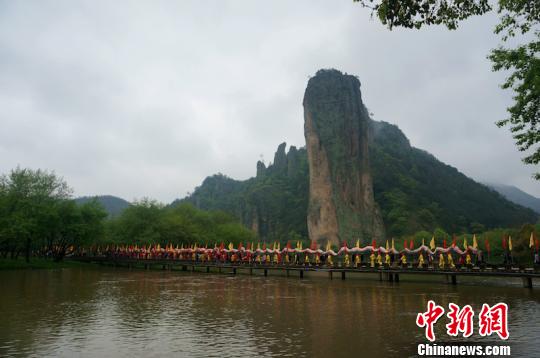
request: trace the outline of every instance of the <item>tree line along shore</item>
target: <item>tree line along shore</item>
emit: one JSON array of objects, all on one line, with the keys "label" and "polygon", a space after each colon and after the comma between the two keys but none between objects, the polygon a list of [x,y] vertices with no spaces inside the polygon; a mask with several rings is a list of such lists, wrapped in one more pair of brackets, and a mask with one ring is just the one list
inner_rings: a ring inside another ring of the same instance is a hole
[{"label": "tree line along shore", "polygon": [[[64,262],[65,255],[75,249],[82,248],[130,245],[146,246],[155,245],[187,245],[195,243],[210,247],[223,243],[236,245],[254,242],[279,242],[283,247],[289,242],[302,242],[306,247],[313,244],[308,238],[293,232],[276,240],[258,237],[253,231],[243,226],[237,218],[227,212],[199,210],[187,202],[167,206],[152,199],[143,199],[132,203],[117,216],[110,217],[98,200],[90,200],[79,205],[72,197],[73,191],[64,179],[49,171],[24,168],[16,168],[0,177],[0,269],[72,267],[80,263]],[[509,228],[496,228],[481,232],[449,234],[440,228],[419,231],[414,234],[394,238],[397,246],[404,242],[414,242],[418,246],[424,239],[427,243],[432,238],[438,242],[461,240],[472,240],[473,235],[477,236],[480,249],[489,250],[492,263],[502,262],[508,250],[508,239],[512,239],[512,256],[516,263],[531,264],[533,252],[538,250],[537,243],[531,247],[531,234],[534,239],[540,230],[540,223],[524,223],[521,227]],[[389,238],[373,238],[379,244],[383,245]],[[357,239],[351,238],[347,244],[354,245]]]}]

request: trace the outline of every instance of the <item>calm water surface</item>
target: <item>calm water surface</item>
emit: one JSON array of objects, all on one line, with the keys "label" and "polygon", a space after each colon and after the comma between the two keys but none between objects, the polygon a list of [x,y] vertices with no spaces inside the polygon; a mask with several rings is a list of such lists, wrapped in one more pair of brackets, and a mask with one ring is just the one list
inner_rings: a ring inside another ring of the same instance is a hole
[{"label": "calm water surface", "polygon": [[[295,278],[154,271],[138,271],[83,268],[77,269],[0,272],[0,356],[61,357],[227,357],[231,356],[314,357],[390,357],[415,356],[418,343],[426,343],[422,330],[415,326],[416,314],[425,310],[427,300],[432,299],[446,308],[449,302],[472,305],[477,315],[482,303],[493,304],[502,300],[509,304],[510,340],[513,357],[539,356],[540,320],[540,291],[520,288],[477,285],[459,285],[455,287],[437,282],[404,282],[392,284],[371,279],[331,280],[323,278]],[[448,342],[444,326],[447,319],[441,319],[437,325],[437,343]],[[471,342],[502,343],[498,338],[480,339],[476,329]]]}]

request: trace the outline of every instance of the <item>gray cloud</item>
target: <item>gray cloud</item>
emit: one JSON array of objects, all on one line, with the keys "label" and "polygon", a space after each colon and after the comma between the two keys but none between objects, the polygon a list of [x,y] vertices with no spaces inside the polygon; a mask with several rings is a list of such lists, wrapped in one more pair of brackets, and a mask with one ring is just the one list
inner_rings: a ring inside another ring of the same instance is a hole
[{"label": "gray cloud", "polygon": [[457,32],[435,27],[420,31],[388,31],[352,1],[284,1],[261,2],[243,1],[75,2],[0,2],[0,172],[6,172],[17,165],[53,169],[73,186],[77,195],[112,194],[130,199],[148,196],[167,202],[184,195],[212,173],[221,172],[238,179],[251,177],[261,153],[268,162],[279,142],[303,146],[302,96],[308,78],[320,68],[334,67],[359,76],[366,105],[377,119],[398,124],[415,146],[426,150],[475,179],[516,185],[540,197],[539,185],[529,177],[535,168],[524,166],[507,130],[497,128],[493,123],[504,116],[512,95],[498,88],[504,75],[492,73],[486,55],[499,41],[491,32],[496,20],[495,15],[467,20]]}]

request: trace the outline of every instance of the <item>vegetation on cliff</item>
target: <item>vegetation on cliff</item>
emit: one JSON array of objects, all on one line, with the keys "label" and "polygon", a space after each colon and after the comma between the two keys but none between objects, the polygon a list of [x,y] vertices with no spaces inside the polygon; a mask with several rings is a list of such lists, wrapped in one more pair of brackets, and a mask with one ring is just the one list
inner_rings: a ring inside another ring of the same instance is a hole
[{"label": "vegetation on cliff", "polygon": [[266,168],[260,161],[257,165],[257,177],[251,178],[245,181],[236,181],[222,174],[218,174],[205,179],[201,186],[197,187],[189,197],[171,204],[175,206],[182,202],[188,202],[203,210],[220,210],[228,212],[239,218],[244,225],[266,240],[282,240],[286,238],[295,240],[308,237],[306,221],[309,187],[308,167],[306,150],[293,147],[285,154],[284,142],[277,150],[274,162]]},{"label": "vegetation on cliff", "polygon": [[[375,201],[379,204],[388,236],[409,237],[420,231],[433,232],[437,229],[445,233],[477,233],[496,228],[520,228],[523,223],[537,223],[538,215],[531,210],[510,202],[498,193],[462,174],[455,168],[441,162],[425,151],[412,147],[406,137],[397,126],[384,122],[371,121],[372,132],[371,155]],[[245,181],[237,181],[220,174],[209,177],[189,196],[183,199],[199,208],[207,210],[217,209],[226,211],[238,217],[246,227],[255,229],[261,238],[268,240],[280,239],[285,240],[300,236],[307,238],[308,179],[307,154],[304,148],[296,149],[296,175],[290,177],[270,164],[263,174]],[[351,243],[355,238],[347,238]]]},{"label": "vegetation on cliff", "polygon": [[532,211],[509,201],[491,189],[465,176],[456,169],[441,162],[425,151],[412,147],[404,134],[395,125],[371,120],[361,98],[360,81],[355,77],[333,69],[319,71],[308,83],[304,98],[304,109],[306,148],[292,148],[286,153],[286,143],[280,144],[274,156],[274,162],[267,167],[261,162],[257,162],[257,176],[244,181],[236,181],[220,174],[208,178],[189,196],[183,200],[205,210],[224,210],[238,217],[244,225],[266,240],[279,240],[307,237],[320,243],[330,241],[335,245],[344,240],[355,242],[358,238],[364,244],[374,239],[382,239],[386,236],[407,236],[419,232],[436,230],[452,233],[478,232],[497,227],[513,227],[537,221],[538,215]]},{"label": "vegetation on cliff", "polygon": [[437,226],[450,233],[478,232],[497,227],[516,227],[524,223],[537,221],[538,215],[531,210],[510,202],[493,190],[467,177],[456,169],[439,161],[429,153],[411,146],[405,136],[397,126],[382,122],[373,122],[374,141],[371,147],[375,197],[381,208],[388,233],[394,236],[410,234],[420,230],[433,231]]}]

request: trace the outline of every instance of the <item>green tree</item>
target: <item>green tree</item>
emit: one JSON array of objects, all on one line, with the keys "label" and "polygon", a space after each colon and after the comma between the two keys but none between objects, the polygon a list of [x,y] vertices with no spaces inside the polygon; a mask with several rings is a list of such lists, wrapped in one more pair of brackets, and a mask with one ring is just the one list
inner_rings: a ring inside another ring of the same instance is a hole
[{"label": "green tree", "polygon": [[108,214],[105,210],[102,205],[95,200],[90,201],[81,205],[77,205],[74,200],[59,200],[55,204],[48,217],[48,225],[42,227],[49,229],[43,231],[47,233],[49,251],[54,257],[55,261],[59,261],[64,258],[69,248],[92,244],[98,241],[103,236],[104,230],[104,221]]},{"label": "green tree", "polygon": [[[433,233],[433,236],[438,240],[448,240],[450,237],[450,235],[445,231],[441,228],[436,228]],[[441,245],[442,247],[442,244]]]},{"label": "green tree", "polygon": [[250,230],[246,228],[233,216],[222,211],[207,211],[196,209],[193,205],[184,202],[170,207],[165,207],[156,201],[146,199],[134,203],[127,208],[117,217],[109,221],[107,225],[107,237],[108,243],[130,245],[151,245],[158,244],[163,245],[185,245],[197,243],[199,245],[211,245],[222,242],[226,244],[231,242],[236,246],[241,242],[246,243],[255,239],[255,234]]},{"label": "green tree", "polygon": [[484,225],[477,222],[472,222],[470,225],[470,229],[473,234],[477,234],[485,231],[485,227]]},{"label": "green tree", "polygon": [[8,174],[0,177],[0,228],[0,239],[3,251],[10,252],[12,257],[17,257],[21,251],[25,253],[25,257],[28,262],[32,251],[40,242],[40,238],[46,235],[45,231],[47,227],[46,223],[54,206],[57,201],[70,199],[71,189],[63,179],[50,172],[40,170],[22,169],[18,167]]},{"label": "green tree", "polygon": [[[499,13],[502,13],[501,22],[496,28],[495,32],[503,35],[503,42],[517,34],[524,35],[532,32],[531,41],[512,48],[500,47],[491,51],[489,57],[493,64],[494,71],[504,70],[511,73],[501,87],[514,91],[514,103],[508,108],[509,118],[497,122],[498,127],[509,126],[519,150],[524,152],[533,149],[523,160],[526,164],[538,164],[540,160],[540,147],[533,148],[540,142],[539,122],[540,118],[540,32],[538,26],[540,22],[540,0],[499,0]],[[535,173],[534,177],[540,181],[540,173]]]},{"label": "green tree", "polygon": [[[496,122],[499,127],[509,126],[519,151],[531,151],[523,159],[524,163],[533,165],[540,163],[540,131],[539,127],[540,115],[540,0],[498,0],[498,12],[500,16],[500,22],[495,28],[495,33],[502,35],[502,42],[508,44],[510,39],[519,36],[514,47],[500,47],[491,51],[488,57],[492,62],[494,71],[506,71],[510,73],[501,88],[513,90],[515,102],[507,109],[510,117]],[[443,25],[452,30],[457,28],[460,21],[472,16],[484,14],[493,9],[487,0],[354,0],[363,6],[370,8],[383,24],[390,28],[399,27],[420,29],[423,25]],[[540,173],[535,173],[534,177],[540,181]]]},{"label": "green tree", "polygon": [[530,255],[531,251],[529,247],[531,232],[534,232],[535,228],[533,224],[524,224],[521,228],[516,234],[514,244],[514,250],[516,254],[527,257]]},{"label": "green tree", "polygon": [[426,245],[429,245],[429,240],[431,239],[432,235],[432,234],[424,230],[420,231],[419,231],[414,234],[414,239],[415,239],[417,243],[421,243],[423,239]]},{"label": "green tree", "polygon": [[111,220],[107,229],[110,243],[125,244],[134,244],[143,245],[160,243],[162,238],[161,235],[161,225],[163,205],[154,200],[146,198],[135,202],[124,210],[121,215]]}]

